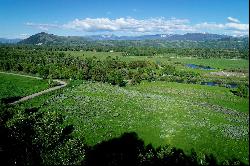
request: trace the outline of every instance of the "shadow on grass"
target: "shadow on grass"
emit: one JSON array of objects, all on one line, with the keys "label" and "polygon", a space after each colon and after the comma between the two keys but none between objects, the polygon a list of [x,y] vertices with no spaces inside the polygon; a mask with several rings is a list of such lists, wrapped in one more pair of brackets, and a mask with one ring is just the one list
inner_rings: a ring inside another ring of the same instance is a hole
[{"label": "shadow on grass", "polygon": [[92,147],[91,146],[89,150],[87,150],[86,161],[85,165],[118,165],[123,166],[127,165],[131,166],[139,164],[139,162],[138,157],[140,153],[144,148],[144,142],[140,139],[138,137],[136,133],[126,133],[121,136],[122,137],[111,139],[113,140],[105,141]]},{"label": "shadow on grass", "polygon": [[[197,160],[197,156],[195,152],[190,155],[186,155],[181,149],[165,147],[160,147],[156,149],[150,144],[146,146],[144,145],[144,141],[138,138],[137,134],[134,132],[130,133],[124,133],[121,137],[112,139],[101,143],[89,148],[86,152],[86,159],[83,164],[89,166],[148,166],[152,166],[175,165],[188,165],[192,166],[199,165]],[[216,161],[215,157],[211,156],[205,162],[209,165],[217,165],[217,161]]]},{"label": "shadow on grass", "polygon": [[[191,166],[202,165],[244,165],[242,162],[234,158],[218,163],[217,159],[212,155],[206,155],[202,161],[198,158],[196,152],[192,151],[189,155],[185,154],[183,150],[167,146],[155,148],[150,144],[146,146],[143,140],[138,137],[137,133],[134,132],[126,133],[117,138],[102,142],[93,146],[86,146],[83,141],[79,140],[72,135],[75,129],[73,125],[69,125],[57,128],[63,124],[63,118],[60,118],[58,114],[47,123],[42,121],[52,117],[46,117],[43,113],[39,113],[39,108],[31,108],[24,111],[26,117],[21,120],[16,121],[15,124],[9,127],[4,124],[10,119],[11,119],[13,114],[9,113],[9,109],[7,108],[1,107],[1,115],[5,113],[6,117],[0,116],[0,164],[7,165],[71,165],[100,166],[154,166],[177,165]],[[43,131],[41,135],[37,133]]]},{"label": "shadow on grass", "polygon": [[22,98],[24,96],[16,96],[12,97],[2,98],[0,101],[1,103],[8,104],[16,101]]},{"label": "shadow on grass", "polygon": [[226,160],[220,163],[217,161],[216,157],[211,154],[208,155],[206,154],[203,160],[198,159],[196,152],[192,149],[190,155],[185,154],[182,149],[167,147],[169,146],[155,148],[150,144],[146,146],[145,145],[143,140],[139,139],[136,133],[132,132],[133,133],[125,133],[120,137],[99,143],[94,146],[89,148],[86,152],[86,158],[82,164],[89,166],[151,166],[182,165],[186,166],[207,165],[246,165],[239,160],[234,158],[229,160]]}]

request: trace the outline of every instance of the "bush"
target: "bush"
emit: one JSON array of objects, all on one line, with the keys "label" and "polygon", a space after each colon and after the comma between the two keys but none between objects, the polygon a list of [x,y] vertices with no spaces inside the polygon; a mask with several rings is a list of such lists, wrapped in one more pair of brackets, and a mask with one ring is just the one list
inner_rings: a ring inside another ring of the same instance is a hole
[{"label": "bush", "polygon": [[120,70],[113,70],[108,73],[107,74],[107,82],[111,83],[112,85],[116,85],[125,86],[126,84],[124,81],[122,74]]},{"label": "bush", "polygon": [[176,71],[175,67],[170,65],[165,65],[167,66],[163,66],[162,71],[163,74],[166,75],[174,75],[174,74]]},{"label": "bush", "polygon": [[237,94],[238,96],[246,98],[249,97],[249,89],[246,85],[242,84],[240,84],[237,88],[236,92],[236,96]]}]

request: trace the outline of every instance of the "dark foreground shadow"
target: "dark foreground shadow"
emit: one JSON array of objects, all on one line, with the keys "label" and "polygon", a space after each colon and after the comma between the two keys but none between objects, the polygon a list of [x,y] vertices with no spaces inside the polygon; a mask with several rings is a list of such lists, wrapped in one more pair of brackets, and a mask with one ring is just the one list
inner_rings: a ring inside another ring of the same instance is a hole
[{"label": "dark foreground shadow", "polygon": [[[83,165],[92,166],[148,166],[179,165],[188,165],[193,166],[198,165],[196,153],[192,153],[190,156],[186,155],[181,149],[172,148],[174,149],[162,148],[154,149],[152,145],[144,146],[144,142],[140,139],[138,137],[136,133],[132,132],[133,133],[124,133],[121,137],[112,139],[108,141],[105,141],[90,148],[87,152],[86,159]],[[217,163],[215,157],[210,157],[207,164],[216,165]]]},{"label": "dark foreground shadow", "polygon": [[213,155],[207,154],[202,161],[198,159],[197,154],[193,151],[189,154],[185,154],[182,149],[172,148],[168,146],[155,148],[150,144],[145,146],[144,141],[134,132],[124,134],[117,138],[102,142],[93,146],[87,146],[83,140],[79,140],[75,137],[72,134],[75,129],[73,125],[63,126],[63,117],[56,115],[55,118],[46,116],[38,111],[40,108],[32,108],[24,110],[25,117],[20,120],[17,120],[14,125],[7,127],[6,122],[13,117],[13,113],[17,110],[12,110],[9,108],[0,105],[1,112],[0,121],[0,165],[74,165],[99,166],[155,166],[178,165],[190,166],[203,165],[245,165],[237,159],[231,159],[218,163],[217,159]]},{"label": "dark foreground shadow", "polygon": [[191,150],[191,154],[187,155],[182,149],[167,147],[169,146],[155,148],[150,144],[145,147],[144,141],[138,138],[138,135],[134,132],[130,133],[125,133],[120,137],[116,138],[106,141],[104,141],[94,146],[89,148],[86,152],[86,158],[82,164],[89,166],[169,166],[176,165],[185,166],[208,165],[246,165],[235,158],[224,161],[219,163],[216,158],[216,157],[211,154],[207,154],[201,162],[194,150]]},{"label": "dark foreground shadow", "polygon": [[2,98],[0,101],[0,102],[4,104],[8,104],[18,100],[22,98],[22,96],[15,96],[13,97]]},{"label": "dark foreground shadow", "polygon": [[113,140],[105,141],[90,148],[87,152],[85,165],[94,165],[92,166],[103,165],[126,166],[130,165],[128,166],[138,165],[139,163],[138,157],[140,153],[144,148],[144,142],[138,138],[137,134],[135,133],[126,133],[121,136],[122,137],[111,139]]}]

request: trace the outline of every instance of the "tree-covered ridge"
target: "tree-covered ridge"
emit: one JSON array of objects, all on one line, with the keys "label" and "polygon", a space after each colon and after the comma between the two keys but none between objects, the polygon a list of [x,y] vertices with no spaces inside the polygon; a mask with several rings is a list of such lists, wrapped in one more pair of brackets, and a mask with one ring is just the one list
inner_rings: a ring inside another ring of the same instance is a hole
[{"label": "tree-covered ridge", "polygon": [[42,45],[62,45],[72,43],[72,44],[76,42],[80,44],[84,43],[86,40],[85,38],[81,37],[67,36],[69,37],[59,36],[55,35],[46,33],[44,32],[42,32],[31,36],[30,37],[19,42],[19,44],[25,44]]},{"label": "tree-covered ridge", "polygon": [[201,34],[197,33],[193,34],[177,35],[171,35],[168,39],[159,37],[147,37],[149,38],[143,37],[134,37],[129,38],[127,37],[121,40],[116,37],[112,38],[105,38],[105,40],[99,39],[99,37],[94,37],[88,36],[84,37],[72,36],[59,36],[42,32],[34,35],[30,37],[19,42],[19,44],[41,45],[52,46],[50,45],[57,46],[72,46],[86,48],[95,46],[95,48],[99,48],[104,47],[108,49],[115,49],[121,47],[142,47],[165,48],[205,48],[228,49],[248,49],[249,37],[234,37],[221,35],[211,34]]}]

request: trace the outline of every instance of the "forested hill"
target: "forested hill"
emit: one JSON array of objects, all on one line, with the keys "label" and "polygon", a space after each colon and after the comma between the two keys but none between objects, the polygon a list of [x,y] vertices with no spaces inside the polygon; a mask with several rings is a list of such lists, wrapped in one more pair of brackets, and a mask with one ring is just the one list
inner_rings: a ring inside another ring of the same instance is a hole
[{"label": "forested hill", "polygon": [[67,36],[58,36],[53,34],[49,34],[44,32],[42,32],[31,36],[30,37],[19,42],[18,44],[23,44],[40,45],[67,45],[71,43],[74,44],[82,44],[87,40],[83,37],[79,37],[71,36],[65,37]]},{"label": "forested hill", "polygon": [[41,32],[19,42],[18,44],[38,45],[53,46],[79,46],[114,47],[145,47],[168,48],[210,48],[233,49],[248,49],[249,37],[234,37],[230,36],[213,34],[193,33],[189,33],[182,35],[167,35],[161,34],[155,35],[133,36],[120,36],[120,37],[113,35],[100,35],[80,37],[81,36],[59,36],[42,32]]}]

